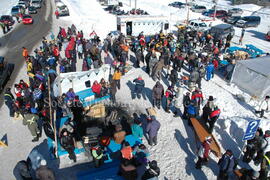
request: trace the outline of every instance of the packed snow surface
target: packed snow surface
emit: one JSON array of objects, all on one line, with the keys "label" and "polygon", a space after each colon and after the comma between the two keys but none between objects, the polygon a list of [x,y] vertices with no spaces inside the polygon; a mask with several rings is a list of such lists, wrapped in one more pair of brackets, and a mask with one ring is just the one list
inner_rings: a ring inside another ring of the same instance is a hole
[{"label": "packed snow surface", "polygon": [[[174,118],[172,113],[168,114],[159,109],[157,118],[161,124],[161,128],[158,137],[158,145],[153,147],[149,147],[151,154],[150,159],[154,159],[158,161],[161,171],[160,179],[176,180],[177,179],[216,179],[218,172],[217,160],[213,155],[209,163],[200,170],[195,170],[195,163],[197,159],[197,145],[193,129],[188,126],[186,121],[179,118]],[[258,118],[252,112],[257,104],[246,94],[233,85],[228,85],[224,80],[216,75],[210,82],[202,81],[202,90],[206,100],[210,94],[217,98],[216,103],[221,109],[221,116],[217,122],[213,133],[222,148],[222,153],[226,149],[231,149],[238,158],[243,144],[242,138],[248,121]],[[57,25],[54,29],[55,34],[58,24],[64,27],[68,25],[75,24],[78,30],[83,30],[86,37],[94,30],[103,39],[111,31],[116,30],[116,17],[103,10],[104,6],[101,6],[96,0],[63,0],[70,10],[70,17],[61,17],[60,20],[56,20]],[[10,152],[6,149],[0,149],[1,157],[1,163],[5,164],[6,169],[0,168],[0,179],[8,177],[12,180],[12,171],[16,163],[21,160],[26,158],[34,145],[30,146],[25,141],[31,141],[31,137],[26,127],[22,126],[21,122],[15,121],[9,118],[7,107],[3,106],[0,111],[5,118],[5,123],[0,123],[0,129],[4,130],[0,135],[8,134]],[[130,103],[133,109],[139,112],[146,113],[145,108],[151,107],[151,90],[155,83],[142,69],[132,69],[125,75],[121,81],[121,90],[117,92],[116,98],[123,103]],[[246,44],[253,44],[267,52],[269,52],[270,43],[264,39],[264,34],[269,30],[270,9],[250,4],[234,6],[244,9],[244,15],[259,15],[262,19],[261,24],[256,28],[248,28],[243,41]],[[152,15],[158,15],[162,14],[168,16],[171,22],[174,23],[185,20],[187,16],[187,8],[179,9],[167,6],[173,0],[137,0],[137,7],[146,11]],[[146,82],[146,99],[134,100],[131,99],[131,91],[134,87],[131,82],[140,74]],[[8,14],[15,1],[0,0],[1,7],[0,14]],[[266,119],[262,119],[260,126],[265,130],[270,128],[269,113]],[[218,7],[224,9],[228,9],[232,7],[228,1],[218,1]],[[238,45],[238,40],[241,32],[241,28],[236,28],[236,35],[233,40],[232,46]],[[197,4],[206,6],[209,8],[213,6],[210,0],[205,1],[197,1]],[[123,0],[124,4],[123,9],[129,10],[134,6],[134,2],[129,7],[129,0]],[[195,19],[203,16],[198,13],[194,13],[190,11],[190,19]],[[18,81],[21,77],[25,77],[25,69],[22,69]],[[162,82],[166,89],[168,83],[164,78]],[[235,97],[240,94],[244,97],[244,101]],[[219,20],[215,20],[212,25],[223,23]],[[35,144],[41,143],[41,141]]]}]

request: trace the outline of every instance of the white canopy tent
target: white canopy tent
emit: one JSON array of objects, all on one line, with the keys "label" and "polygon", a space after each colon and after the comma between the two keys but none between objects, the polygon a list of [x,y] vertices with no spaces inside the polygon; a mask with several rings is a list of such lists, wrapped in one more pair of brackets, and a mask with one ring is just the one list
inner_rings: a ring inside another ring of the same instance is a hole
[{"label": "white canopy tent", "polygon": [[87,71],[78,72],[62,73],[58,75],[54,82],[53,88],[54,94],[55,97],[60,96],[64,93],[65,93],[70,89],[68,88],[73,88],[74,92],[78,92],[82,91],[86,89],[90,89],[91,87],[85,85],[88,84],[92,85],[96,79],[99,83],[102,78],[107,82],[108,82],[110,74],[111,68],[110,70],[110,65],[104,65],[100,68]]},{"label": "white canopy tent", "polygon": [[263,56],[265,57],[260,57],[246,60],[238,61],[235,67],[232,77],[231,82],[236,84],[238,87],[252,96],[256,97],[259,99],[263,99],[266,95],[270,95],[270,56]]}]

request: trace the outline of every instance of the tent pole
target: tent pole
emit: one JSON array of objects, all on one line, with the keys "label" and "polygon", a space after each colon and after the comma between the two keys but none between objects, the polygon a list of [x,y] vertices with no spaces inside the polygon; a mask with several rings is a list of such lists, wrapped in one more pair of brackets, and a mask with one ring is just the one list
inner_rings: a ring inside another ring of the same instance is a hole
[{"label": "tent pole", "polygon": [[55,148],[55,154],[56,158],[58,158],[57,151],[58,147],[57,146],[57,142],[56,129],[56,125],[55,121],[56,117],[56,113],[53,113],[52,110],[51,92],[51,85],[50,78],[48,75],[48,88],[49,92],[48,93],[49,97],[49,101],[50,115],[50,124],[52,128],[53,130],[54,128],[54,132]]}]

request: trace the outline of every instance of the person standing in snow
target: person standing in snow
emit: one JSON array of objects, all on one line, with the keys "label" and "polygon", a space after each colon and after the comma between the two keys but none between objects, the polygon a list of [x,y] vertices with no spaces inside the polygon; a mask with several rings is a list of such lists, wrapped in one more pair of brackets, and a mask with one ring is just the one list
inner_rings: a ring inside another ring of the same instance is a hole
[{"label": "person standing in snow", "polygon": [[149,140],[149,144],[150,146],[157,145],[157,135],[160,128],[160,123],[157,121],[155,116],[150,116],[147,120],[146,133],[148,134]]},{"label": "person standing in snow", "polygon": [[209,126],[209,132],[212,133],[214,128],[215,123],[219,117],[221,112],[219,108],[216,106],[215,105],[214,111],[211,112],[209,116],[210,118],[209,122],[208,120]]},{"label": "person standing in snow", "polygon": [[5,103],[9,110],[9,113],[10,117],[14,117],[15,112],[14,107],[14,103],[15,99],[12,93],[11,94],[11,89],[9,88],[7,88],[4,95],[4,99]]},{"label": "person standing in snow", "polygon": [[232,151],[228,149],[223,155],[221,159],[220,159],[218,163],[219,167],[219,171],[218,180],[227,180],[232,178],[233,176],[234,171],[238,163],[236,158],[234,156]]},{"label": "person standing in snow", "polygon": [[171,112],[169,111],[174,97],[175,95],[174,91],[174,87],[173,86],[169,86],[165,93],[166,101],[166,108],[165,110],[168,114],[169,113]]},{"label": "person standing in snow", "polygon": [[186,92],[186,93],[183,99],[184,112],[182,117],[183,119],[187,119],[188,118],[188,114],[187,110],[189,105],[190,105],[191,101],[190,96],[190,92]]},{"label": "person standing in snow", "polygon": [[270,108],[269,109],[270,104],[269,99],[270,101],[270,96],[266,96],[262,103],[261,104],[258,111],[255,111],[256,114],[260,113],[260,118],[263,118],[264,116],[264,112],[269,110]]},{"label": "person standing in snow", "polygon": [[243,38],[245,33],[245,28],[242,28],[241,33],[241,35],[239,41],[239,45],[242,45]]},{"label": "person standing in snow", "polygon": [[119,68],[117,68],[113,75],[113,79],[115,82],[118,89],[120,90],[120,81],[122,74],[123,73],[121,73]]},{"label": "person standing in snow", "polygon": [[214,77],[214,67],[213,63],[210,62],[207,66],[206,69],[206,81],[208,81],[212,78]]},{"label": "person standing in snow", "polygon": [[203,113],[201,119],[203,122],[204,123],[206,124],[209,120],[209,115],[210,115],[213,110],[214,112],[214,106],[215,108],[214,104],[214,100],[213,96],[209,96],[208,100],[206,104],[203,108]]},{"label": "person standing in snow", "polygon": [[135,91],[134,93],[137,98],[140,99],[143,91],[143,89],[145,85],[144,79],[143,81],[141,74],[140,76],[139,74],[138,78],[137,78],[134,80],[133,81],[135,84]]},{"label": "person standing in snow", "polygon": [[263,132],[261,128],[259,127],[256,132],[254,138],[247,141],[246,150],[244,151],[243,162],[249,163],[251,163],[249,162],[255,158],[255,154],[257,154],[257,153],[260,149],[263,139]]},{"label": "person standing in snow", "polygon": [[174,117],[182,116],[179,114],[183,114],[181,113],[181,109],[183,106],[183,93],[184,89],[183,84],[181,81],[180,87],[177,88],[176,97],[175,95],[174,104],[175,109],[174,112]]},{"label": "person standing in snow", "polygon": [[164,89],[162,84],[158,81],[157,82],[153,88],[152,90],[153,106],[153,107],[157,106],[158,109],[160,109],[162,98],[164,94]]},{"label": "person standing in snow", "polygon": [[213,140],[212,137],[209,136],[205,138],[207,139],[202,143],[198,152],[198,160],[196,164],[196,169],[201,169],[202,165],[203,165],[207,163],[209,159],[209,155],[211,151],[210,147],[210,143],[211,144]]},{"label": "person standing in snow", "polygon": [[254,160],[254,164],[256,165],[260,165],[258,164],[262,163],[262,161],[264,157],[268,152],[269,155],[270,151],[270,130],[266,130],[265,133],[261,146],[259,152],[257,152],[257,155],[255,159]]},{"label": "person standing in snow", "polygon": [[36,171],[36,175],[37,179],[42,180],[55,180],[55,176],[53,170],[49,168],[48,168],[46,160],[41,160],[40,165],[40,166]]},{"label": "person standing in snow", "polygon": [[176,70],[174,69],[172,69],[170,74],[169,78],[171,82],[171,86],[175,86],[178,81],[178,74]]}]

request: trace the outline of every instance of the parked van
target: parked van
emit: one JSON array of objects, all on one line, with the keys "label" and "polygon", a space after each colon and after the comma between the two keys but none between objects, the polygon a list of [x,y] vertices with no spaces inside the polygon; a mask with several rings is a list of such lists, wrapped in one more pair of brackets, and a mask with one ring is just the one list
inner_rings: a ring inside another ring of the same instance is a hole
[{"label": "parked van", "polygon": [[117,30],[125,35],[130,36],[137,36],[143,31],[145,36],[146,35],[153,35],[160,32],[161,30],[166,33],[169,33],[169,22],[166,16],[159,16],[137,15],[133,15],[131,16],[117,16]]},{"label": "parked van", "polygon": [[205,31],[209,29],[207,25],[205,25],[207,24],[199,20],[190,20],[188,26],[190,29],[198,31]]},{"label": "parked van", "polygon": [[246,17],[242,17],[239,21],[236,22],[236,26],[239,27],[256,27],[260,24],[261,18],[258,16],[244,16]]},{"label": "parked van", "polygon": [[204,6],[195,5],[191,7],[191,11],[199,13],[202,13],[207,10],[205,6]]},{"label": "parked van", "polygon": [[69,16],[69,10],[67,6],[62,2],[57,2],[56,5],[56,7],[59,13],[59,16]]},{"label": "parked van", "polygon": [[32,6],[38,9],[39,8],[41,8],[41,0],[32,0],[31,2],[31,6]]},{"label": "parked van", "polygon": [[211,35],[215,37],[215,36],[219,36],[218,37],[223,39],[227,37],[230,33],[233,37],[235,33],[235,31],[232,25],[228,24],[221,24],[211,27],[210,32]]}]

